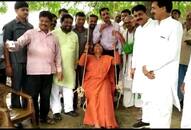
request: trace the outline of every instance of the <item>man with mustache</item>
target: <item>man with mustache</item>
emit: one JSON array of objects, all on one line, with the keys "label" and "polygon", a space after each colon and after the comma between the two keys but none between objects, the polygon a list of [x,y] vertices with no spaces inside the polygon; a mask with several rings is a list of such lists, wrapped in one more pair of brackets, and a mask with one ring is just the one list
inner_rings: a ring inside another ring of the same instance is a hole
[{"label": "man with mustache", "polygon": [[52,31],[56,28],[57,22],[57,17],[53,12],[52,15],[52,22],[50,27],[50,31]]},{"label": "man with mustache", "polygon": [[51,93],[51,107],[53,114],[53,118],[57,121],[62,119],[61,113],[62,107],[60,100],[59,92],[63,92],[64,106],[64,112],[65,114],[73,117],[79,115],[74,111],[73,104],[73,99],[74,97],[73,90],[75,87],[76,74],[75,70],[77,67],[77,61],[79,57],[79,47],[78,38],[77,34],[73,31],[72,30],[73,17],[68,14],[66,14],[61,17],[61,27],[54,30],[53,34],[58,38],[61,51],[62,63],[63,74],[64,78],[62,81],[58,81],[58,79],[54,75],[53,85]]},{"label": "man with mustache", "polygon": [[[73,31],[77,34],[79,42],[79,57],[81,56],[84,50],[85,46],[85,45],[87,42],[87,30],[88,32],[87,28],[84,27],[84,26],[86,19],[86,14],[85,16],[84,12],[77,12],[75,16],[75,26],[73,27]],[[83,72],[83,67],[82,67],[78,65],[77,69],[76,70],[77,74],[76,77],[77,75],[76,80],[76,86],[74,90],[75,91],[80,85],[81,87],[82,82]],[[78,97],[76,92],[74,95],[74,109],[77,109],[78,101]]]},{"label": "man with mustache", "polygon": [[[93,32],[93,42],[94,44],[99,42],[100,40],[100,43],[103,47],[103,54],[107,55],[114,56],[114,47],[117,51],[117,53],[121,54],[121,42],[114,34],[114,32],[118,32],[120,31],[120,27],[118,23],[114,22],[111,21],[110,18],[109,8],[105,7],[104,7],[99,10],[99,13],[103,21],[102,23],[96,25],[96,26]],[[116,65],[117,70],[116,68],[117,77],[114,77],[118,80],[116,81],[118,84],[119,72],[119,65]],[[115,47],[112,46],[114,45]]]},{"label": "man with mustache", "polygon": [[[132,62],[132,52],[125,52],[125,50],[124,49],[122,53],[123,63],[121,73],[122,80],[122,84],[124,89],[123,98],[123,106],[128,107],[134,106],[135,104],[135,107],[140,107],[139,102],[141,101],[137,98],[138,96],[138,94],[136,94],[132,93],[132,79],[130,74],[131,70]],[[134,43],[134,38],[135,30],[136,30],[134,17],[131,15],[127,15],[123,21],[124,21],[123,26],[121,26],[120,31],[122,34],[126,42],[126,44],[131,45],[129,44],[133,45]]]},{"label": "man with mustache", "polygon": [[[25,32],[22,36],[17,39],[17,41],[14,41],[15,47],[11,48],[10,43],[11,42],[7,41],[7,46],[8,44],[9,51],[17,51],[22,48],[26,46],[27,46],[27,84],[24,90],[27,93],[32,97],[34,105],[35,111],[36,121],[38,125],[39,123],[39,117],[41,123],[46,123],[51,124],[56,123],[52,119],[48,117],[49,110],[50,106],[50,96],[52,87],[53,75],[55,73],[58,80],[62,80],[62,74],[61,57],[58,39],[49,31],[52,21],[52,16],[51,12],[47,11],[41,11],[39,15],[39,28],[35,29],[31,29]],[[38,98],[40,95],[40,109],[39,106]]]},{"label": "man with mustache", "polygon": [[92,55],[93,51],[93,32],[97,24],[98,18],[98,16],[94,14],[92,14],[87,18],[87,22],[89,25],[89,51]]},{"label": "man with mustache", "polygon": [[180,103],[178,97],[177,91],[178,75],[178,71],[180,55],[182,37],[183,33],[183,28],[181,23],[170,16],[170,13],[172,9],[172,5],[173,5],[171,0],[152,0],[151,5],[151,12],[156,20],[157,24],[156,25],[155,33],[156,37],[152,42],[156,44],[150,50],[150,58],[143,66],[143,72],[146,78],[150,79],[150,83],[153,86],[149,88],[149,93],[148,93],[152,109],[149,112],[153,114],[150,119],[150,128],[170,128],[171,124],[171,117],[173,108],[173,104],[180,111]]},{"label": "man with mustache", "polygon": [[123,25],[125,17],[131,15],[131,11],[129,9],[125,9],[121,11],[121,22],[119,24],[123,29],[123,27],[124,23]]},{"label": "man with mustache", "polygon": [[[4,47],[4,51],[6,70],[6,75],[9,77],[11,77],[12,83],[12,88],[17,91],[21,91],[26,85],[26,72],[27,52],[27,48],[26,46],[18,51],[19,52],[9,52],[6,47],[5,45]],[[29,12],[28,5],[26,2],[16,2],[15,5],[15,11],[17,15],[15,19],[8,23],[3,27],[3,40],[5,44],[6,40],[11,40],[16,41],[17,39],[18,38],[28,30],[33,28],[33,27],[28,21],[28,16]],[[15,108],[19,108],[24,105],[24,104],[20,102],[20,97],[15,95],[16,94],[12,94],[11,97],[11,107]]]},{"label": "man with mustache", "polygon": [[133,93],[137,93],[141,94],[140,100],[142,101],[142,106],[141,104],[142,110],[142,118],[138,122],[133,125],[134,128],[142,128],[149,127],[150,119],[150,109],[149,98],[147,93],[149,92],[149,87],[151,87],[147,84],[148,80],[144,75],[142,72],[142,67],[145,62],[148,58],[149,60],[150,50],[149,50],[151,46],[152,48],[152,44],[154,44],[153,40],[152,40],[155,27],[155,22],[150,18],[148,16],[146,12],[146,7],[143,5],[137,5],[133,7],[132,10],[133,15],[136,22],[139,26],[137,28],[135,32],[134,41],[133,54],[132,61],[132,65],[131,74],[133,79],[132,90]]},{"label": "man with mustache", "polygon": [[62,8],[60,9],[59,9],[58,13],[58,17],[57,21],[58,25],[57,23],[56,27],[60,27],[61,26],[60,22],[61,18],[64,14],[68,14],[69,13],[67,9],[63,8]]}]

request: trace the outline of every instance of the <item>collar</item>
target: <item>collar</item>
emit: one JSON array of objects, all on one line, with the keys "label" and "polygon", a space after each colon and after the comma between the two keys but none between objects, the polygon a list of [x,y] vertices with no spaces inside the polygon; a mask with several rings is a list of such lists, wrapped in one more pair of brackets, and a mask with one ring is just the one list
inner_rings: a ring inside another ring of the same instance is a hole
[{"label": "collar", "polygon": [[[82,31],[83,33],[86,29],[83,25],[81,33]],[[75,24],[74,29],[75,30],[77,30],[78,32],[78,30]]]},{"label": "collar", "polygon": [[[52,35],[52,31],[49,30],[47,34],[45,35]],[[44,33],[39,27],[36,29],[38,32],[43,32]]]},{"label": "collar", "polygon": [[[18,17],[15,18],[16,23],[20,23],[18,22],[22,23],[24,23],[20,21]],[[28,20],[26,19],[25,23],[28,23]]]},{"label": "collar", "polygon": [[152,19],[150,18],[149,18],[146,23],[142,26],[143,28],[146,27],[151,23]]},{"label": "collar", "polygon": [[[173,18],[170,16],[160,21],[160,24],[165,22]],[[159,24],[159,21],[158,22]]]}]

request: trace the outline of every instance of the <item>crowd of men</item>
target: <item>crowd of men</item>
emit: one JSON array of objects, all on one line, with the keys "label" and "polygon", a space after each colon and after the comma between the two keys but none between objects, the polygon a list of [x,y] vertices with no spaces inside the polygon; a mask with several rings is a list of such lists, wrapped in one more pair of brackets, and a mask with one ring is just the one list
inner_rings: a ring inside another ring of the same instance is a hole
[{"label": "crowd of men", "polygon": [[[83,84],[83,78],[84,68],[78,65],[79,58],[83,53],[87,43],[89,46],[88,54],[93,54],[93,44],[100,42],[104,50],[104,55],[114,56],[114,51],[117,50],[122,60],[122,64],[116,65],[116,84],[121,87],[123,94],[123,106],[127,108],[133,106],[141,108],[142,114],[139,120],[132,126],[135,128],[141,128],[145,127],[156,128],[170,128],[173,105],[179,110],[183,110],[181,124],[180,128],[191,128],[191,118],[190,113],[191,103],[189,102],[191,90],[189,86],[191,81],[189,74],[191,70],[191,63],[189,63],[191,51],[191,12],[188,12],[184,24],[179,21],[181,13],[178,9],[173,9],[171,0],[152,0],[151,5],[151,9],[152,19],[147,13],[147,8],[143,5],[137,5],[130,9],[124,9],[117,14],[113,22],[110,17],[111,13],[108,7],[100,8],[99,13],[102,22],[98,24],[98,16],[94,14],[86,16],[84,12],[77,12],[74,18],[67,10],[63,8],[58,11],[59,17],[48,11],[41,11],[39,15],[39,28],[33,28],[33,25],[27,19],[29,12],[28,4],[25,2],[15,2],[16,18],[3,26],[4,57],[0,57],[5,64],[0,71],[2,75],[0,78],[2,83],[6,85],[6,76],[11,77],[12,85],[13,89],[25,92],[32,96],[35,109],[37,122],[53,124],[58,121],[62,120],[62,112],[67,115],[74,117],[78,116],[76,110],[78,107],[78,94],[73,92]],[[26,103],[17,96],[13,94],[11,97],[11,107],[16,108],[26,107]],[[123,36],[123,41],[113,34],[116,32]],[[6,45],[11,41],[15,41],[14,48]],[[50,109],[53,114],[53,119],[48,116]],[[88,29],[84,25],[87,20]],[[72,24],[75,19],[75,25]]]}]

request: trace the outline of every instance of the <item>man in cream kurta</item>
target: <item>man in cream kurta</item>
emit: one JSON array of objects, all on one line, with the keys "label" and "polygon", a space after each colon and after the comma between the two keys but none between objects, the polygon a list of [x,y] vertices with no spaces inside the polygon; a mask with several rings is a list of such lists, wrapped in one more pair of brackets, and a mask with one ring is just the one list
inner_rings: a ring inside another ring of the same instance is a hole
[{"label": "man in cream kurta", "polygon": [[180,89],[181,84],[183,83],[184,77],[185,77],[189,62],[191,51],[191,12],[188,12],[187,16],[186,17],[186,22],[183,24],[185,24],[183,32],[183,37],[181,47],[180,59],[179,66],[179,70],[178,87],[178,96],[181,104],[181,108],[183,106],[183,102],[184,96]]},{"label": "man in cream kurta", "polygon": [[77,61],[79,57],[79,48],[78,37],[76,33],[72,31],[71,32],[73,19],[71,15],[67,14],[68,15],[63,15],[61,19],[61,27],[53,31],[53,33],[59,40],[61,50],[62,62],[63,72],[63,76],[64,76],[62,81],[58,81],[55,76],[54,78],[53,85],[51,95],[51,106],[53,114],[56,119],[61,118],[61,116],[60,114],[62,109],[60,101],[59,94],[60,89],[62,89],[64,100],[64,110],[65,114],[67,114],[71,116],[77,116],[77,113],[74,112],[73,105],[73,90],[75,86],[76,73],[75,70],[77,66]]},{"label": "man in cream kurta", "polygon": [[[181,23],[171,18],[170,13],[172,6],[172,1],[165,1],[157,0],[152,2],[151,12],[154,16],[157,21],[155,32],[157,37],[153,42],[155,42],[155,46],[153,46],[153,49],[150,49],[150,58],[143,67],[143,71],[146,76],[150,79],[150,83],[154,84],[150,89],[149,93],[148,93],[152,108],[150,111],[152,114],[150,121],[150,128],[170,128],[173,103],[180,111],[180,105],[177,94],[178,69],[179,64],[180,50],[183,31]],[[163,5],[160,8],[159,5]]]}]

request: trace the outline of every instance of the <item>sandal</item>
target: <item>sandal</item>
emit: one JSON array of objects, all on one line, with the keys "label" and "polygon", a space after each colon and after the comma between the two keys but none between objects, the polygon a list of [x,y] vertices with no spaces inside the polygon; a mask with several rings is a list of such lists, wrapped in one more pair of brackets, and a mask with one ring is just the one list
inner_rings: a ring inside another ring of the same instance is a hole
[{"label": "sandal", "polygon": [[49,117],[48,116],[46,120],[44,119],[40,119],[40,122],[43,123],[49,124],[52,125],[56,123],[54,119]]},{"label": "sandal", "polygon": [[60,113],[56,113],[53,115],[53,119],[56,121],[61,121],[62,119],[62,117]]}]

